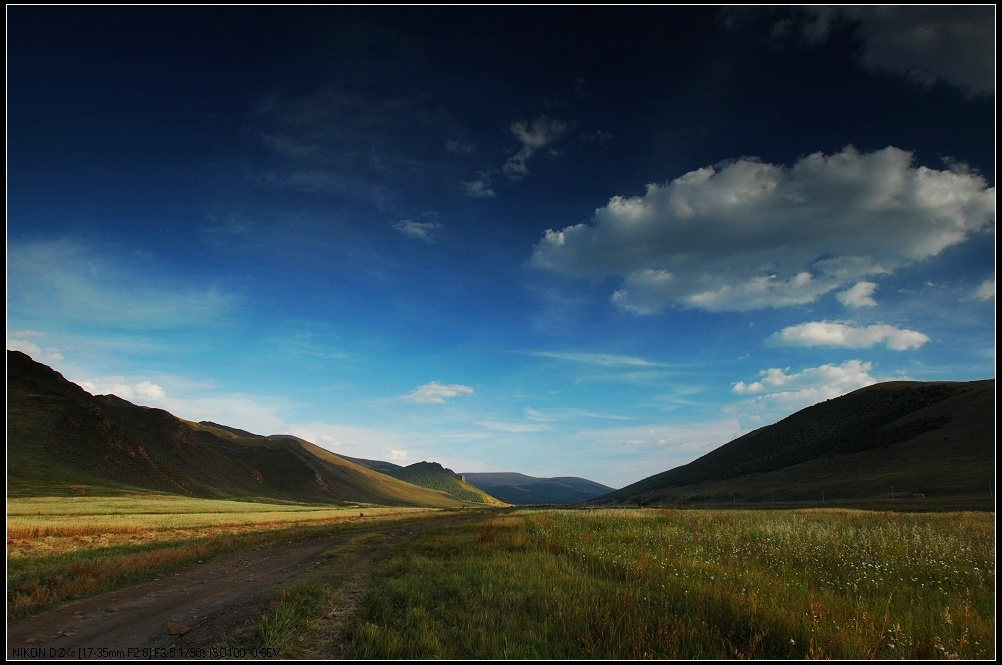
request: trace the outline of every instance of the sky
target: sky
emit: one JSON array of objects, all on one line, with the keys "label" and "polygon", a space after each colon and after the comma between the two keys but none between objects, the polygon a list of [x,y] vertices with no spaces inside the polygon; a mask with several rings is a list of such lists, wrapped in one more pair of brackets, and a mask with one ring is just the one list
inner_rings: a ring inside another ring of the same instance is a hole
[{"label": "sky", "polygon": [[23,351],[95,394],[111,394],[194,421],[208,420],[262,434],[296,434],[341,455],[411,464],[427,459],[459,472],[513,471],[539,477],[580,476],[617,488],[691,461],[730,440],[816,403],[885,380],[964,381],[995,377],[995,7],[355,6],[42,7],[7,5],[7,348]]}]

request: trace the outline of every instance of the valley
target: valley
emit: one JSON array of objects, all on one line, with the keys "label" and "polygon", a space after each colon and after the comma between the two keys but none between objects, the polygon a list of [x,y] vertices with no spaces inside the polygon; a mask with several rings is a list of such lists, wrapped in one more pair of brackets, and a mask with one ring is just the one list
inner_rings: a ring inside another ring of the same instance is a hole
[{"label": "valley", "polygon": [[994,381],[881,384],[829,400],[721,446],[699,459],[617,490],[578,477],[536,478],[517,473],[458,474],[435,463],[398,464],[343,457],[291,435],[261,435],[208,421],[194,423],[108,395],[94,396],[23,354],[8,351],[7,542],[8,658],[242,658],[469,659],[994,658]]}]

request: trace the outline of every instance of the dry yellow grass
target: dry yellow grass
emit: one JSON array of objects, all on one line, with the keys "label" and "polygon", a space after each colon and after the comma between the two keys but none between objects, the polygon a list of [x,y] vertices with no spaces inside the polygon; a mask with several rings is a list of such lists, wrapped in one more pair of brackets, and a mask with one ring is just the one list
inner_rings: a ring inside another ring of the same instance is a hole
[{"label": "dry yellow grass", "polygon": [[103,497],[9,499],[7,511],[8,559],[49,555],[123,545],[137,545],[168,540],[185,540],[269,530],[305,525],[358,519],[361,513],[370,519],[425,511],[417,508],[337,507],[310,505],[283,505],[159,496]]},{"label": "dry yellow grass", "polygon": [[138,495],[111,497],[76,497],[8,498],[7,515],[8,617],[23,616],[71,597],[80,597],[105,589],[140,581],[159,571],[248,545],[280,538],[304,536],[353,522],[419,518],[437,510],[424,508],[280,504],[198,499],[160,495]]}]

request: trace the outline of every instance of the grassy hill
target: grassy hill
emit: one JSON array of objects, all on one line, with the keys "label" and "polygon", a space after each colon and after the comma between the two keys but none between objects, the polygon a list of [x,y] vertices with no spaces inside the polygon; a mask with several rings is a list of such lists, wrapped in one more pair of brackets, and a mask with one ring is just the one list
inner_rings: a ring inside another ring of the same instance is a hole
[{"label": "grassy hill", "polygon": [[23,353],[8,350],[7,473],[8,495],[64,494],[78,492],[103,493],[139,489],[210,498],[254,498],[308,502],[342,502],[443,507],[461,506],[463,502],[445,493],[407,483],[359,466],[305,441],[288,436],[266,437],[216,424],[187,422],[159,409],[138,406],[112,395],[94,396]]},{"label": "grassy hill", "polygon": [[470,484],[461,476],[437,463],[423,461],[407,466],[397,465],[389,462],[352,458],[344,458],[350,461],[387,475],[412,484],[441,491],[463,501],[488,505],[503,505],[503,503],[489,493]]},{"label": "grassy hill", "polygon": [[573,477],[538,478],[512,472],[496,472],[494,473],[467,473],[462,476],[471,484],[505,501],[516,505],[569,504],[607,494],[614,489],[586,479]]},{"label": "grassy hill", "polygon": [[21,353],[8,351],[7,471],[8,493],[15,493],[32,488],[37,491],[69,485],[87,485],[111,488],[140,487],[161,491],[207,497],[256,493],[258,484],[251,470],[199,444],[183,423],[164,411],[136,406],[112,396],[94,397],[56,372]]},{"label": "grassy hill", "polygon": [[891,382],[873,385],[804,409],[775,424],[754,431],[716,449],[689,464],[647,478],[601,498],[603,502],[640,504],[860,500],[893,496],[987,497],[994,484],[994,434],[995,380],[969,382]]}]

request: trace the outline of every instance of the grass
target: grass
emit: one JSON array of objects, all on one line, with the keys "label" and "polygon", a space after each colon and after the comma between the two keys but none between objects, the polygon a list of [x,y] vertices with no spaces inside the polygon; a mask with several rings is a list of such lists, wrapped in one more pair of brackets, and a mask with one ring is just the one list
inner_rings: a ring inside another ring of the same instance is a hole
[{"label": "grass", "polygon": [[277,504],[201,499],[164,495],[138,495],[126,497],[80,497],[72,499],[49,497],[8,499],[7,520],[8,559],[18,559],[26,556],[51,555],[110,546],[137,545],[163,541],[188,540],[259,532],[313,524],[321,525],[353,520],[363,513],[372,518],[424,512],[423,509],[299,504]]},{"label": "grass", "polygon": [[269,542],[309,537],[339,529],[363,527],[377,520],[404,520],[428,514],[426,509],[317,505],[273,504],[197,499],[174,496],[140,494],[135,496],[8,498],[7,619],[27,616],[70,600],[142,582],[218,555]]},{"label": "grass", "polygon": [[8,499],[8,620],[25,616],[68,600],[145,581],[217,555],[256,544],[358,528],[351,540],[326,554],[327,563],[283,590],[253,626],[230,645],[273,649],[284,658],[336,656],[367,659],[702,659],[706,658],[835,659],[995,659],[995,557],[993,512],[915,513],[828,509],[794,510],[656,509],[522,510],[485,516],[483,520],[417,534],[402,547],[387,547],[384,534],[362,531],[373,521],[405,521],[428,513],[417,509],[273,504],[140,495],[112,497]]},{"label": "grass", "polygon": [[391,559],[346,632],[349,657],[371,659],[434,658],[463,659],[601,659],[805,658],[865,659],[994,658],[995,557],[993,515],[981,513],[929,514],[881,513],[845,510],[757,511],[600,510],[522,512],[430,534]]},{"label": "grass", "polygon": [[347,542],[325,553],[324,558],[329,565],[320,567],[312,579],[298,582],[282,591],[262,612],[258,622],[227,640],[227,646],[253,653],[272,653],[283,659],[307,659],[320,651],[329,656],[344,657],[343,646],[336,631],[330,630],[330,625],[352,611],[355,597],[359,592],[360,579],[369,578],[375,562],[385,555],[368,553],[366,560],[360,561],[355,555],[362,546],[382,547],[387,537],[385,533],[363,533],[357,535]]}]

